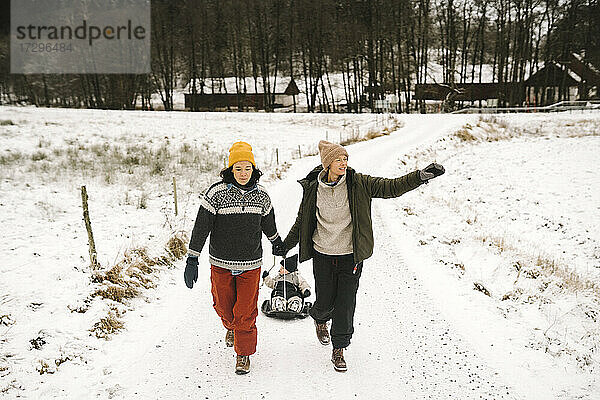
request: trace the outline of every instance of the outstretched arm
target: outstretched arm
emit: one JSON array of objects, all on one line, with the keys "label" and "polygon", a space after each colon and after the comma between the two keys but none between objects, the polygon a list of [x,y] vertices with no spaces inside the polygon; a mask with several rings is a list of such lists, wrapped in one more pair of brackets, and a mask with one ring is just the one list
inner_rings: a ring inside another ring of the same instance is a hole
[{"label": "outstretched arm", "polygon": [[375,177],[360,174],[366,187],[372,198],[392,198],[397,197],[420,186],[423,182],[419,176],[420,171],[417,170],[401,177],[392,179],[379,177]]},{"label": "outstretched arm", "polygon": [[405,193],[412,190],[434,178],[445,173],[444,167],[439,164],[433,163],[422,170],[414,171],[401,177],[392,179],[362,175],[363,179],[372,198],[391,198],[400,196]]}]

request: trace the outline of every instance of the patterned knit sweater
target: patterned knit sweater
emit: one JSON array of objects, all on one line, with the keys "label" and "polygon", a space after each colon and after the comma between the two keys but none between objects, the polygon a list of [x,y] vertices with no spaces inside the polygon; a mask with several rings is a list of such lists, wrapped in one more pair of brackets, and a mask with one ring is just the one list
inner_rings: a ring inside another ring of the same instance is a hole
[{"label": "patterned knit sweater", "polygon": [[269,196],[262,186],[257,184],[249,190],[244,190],[230,183],[220,182],[212,185],[201,197],[200,206],[193,230],[189,246],[189,254],[199,256],[207,238],[210,233],[209,260],[212,265],[232,270],[250,270],[262,266],[262,251],[261,240],[263,231],[272,243],[279,236],[276,227],[274,212]]}]

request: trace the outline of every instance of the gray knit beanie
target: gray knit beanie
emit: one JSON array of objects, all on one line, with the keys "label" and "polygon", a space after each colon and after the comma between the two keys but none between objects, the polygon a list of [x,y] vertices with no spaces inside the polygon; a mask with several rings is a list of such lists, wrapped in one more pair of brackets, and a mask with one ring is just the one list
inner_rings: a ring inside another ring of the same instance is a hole
[{"label": "gray knit beanie", "polygon": [[334,160],[339,157],[344,155],[348,158],[348,154],[344,147],[338,144],[332,143],[327,141],[321,140],[318,145],[319,150],[323,168],[327,169]]}]

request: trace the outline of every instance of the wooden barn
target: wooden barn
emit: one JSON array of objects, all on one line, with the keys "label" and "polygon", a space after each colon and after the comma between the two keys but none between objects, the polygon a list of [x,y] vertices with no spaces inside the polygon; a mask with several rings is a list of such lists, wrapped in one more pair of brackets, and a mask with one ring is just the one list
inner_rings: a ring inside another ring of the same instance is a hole
[{"label": "wooden barn", "polygon": [[[267,95],[259,86],[258,90],[254,90],[255,86],[253,80],[244,83],[242,88],[238,82],[237,88],[235,84],[235,78],[231,78],[232,82],[219,80],[217,85],[210,86],[199,84],[196,89],[196,93],[185,93],[185,108],[192,111],[209,111],[234,110],[238,111],[255,110],[265,110]],[[295,98],[300,92],[294,80],[287,79],[287,85],[283,88],[285,82],[282,78],[279,84],[275,87],[276,92],[271,94],[273,97],[272,107],[276,108],[289,107],[295,105]],[[191,92],[189,84],[185,91]]]},{"label": "wooden barn", "polygon": [[435,83],[433,84],[419,84],[415,85],[415,94],[413,98],[417,100],[461,101],[473,101],[495,99],[509,99],[518,94],[522,91],[522,85],[517,83],[461,83],[452,85]]},{"label": "wooden barn", "polygon": [[531,106],[543,106],[552,104],[561,101],[577,100],[579,82],[576,77],[566,68],[556,63],[549,62],[542,68],[532,75],[525,81],[526,103]]},{"label": "wooden barn", "polygon": [[560,101],[566,101],[594,99],[598,97],[600,85],[600,73],[599,69],[583,61],[582,57],[572,53],[569,60],[560,62],[549,62],[523,82],[491,83],[429,84],[421,84],[415,85],[414,100],[435,100],[444,102],[490,100],[496,99],[500,104],[522,106],[543,106],[553,104]]},{"label": "wooden barn", "polygon": [[526,99],[528,105],[542,106],[552,104],[560,101],[585,100],[597,98],[600,85],[600,73],[597,69],[583,61],[578,55],[572,54],[569,60],[561,62],[549,62],[542,68],[532,75],[525,81]]}]

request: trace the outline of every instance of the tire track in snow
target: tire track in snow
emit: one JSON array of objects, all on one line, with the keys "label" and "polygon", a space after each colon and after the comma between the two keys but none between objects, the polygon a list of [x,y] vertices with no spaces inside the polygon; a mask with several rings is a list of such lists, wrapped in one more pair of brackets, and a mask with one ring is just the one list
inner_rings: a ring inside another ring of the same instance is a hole
[{"label": "tire track in snow", "polygon": [[[389,377],[396,379],[391,387],[393,392],[420,399],[520,399],[513,388],[505,384],[502,378],[479,357],[470,344],[461,337],[443,317],[430,296],[409,267],[394,242],[402,238],[393,237],[394,228],[390,225],[399,223],[399,219],[390,217],[379,203],[394,201],[374,199],[372,208],[375,243],[374,255],[365,263],[357,300],[356,332],[353,346],[361,347],[362,357],[373,357],[380,362],[384,369],[394,366]],[[390,136],[359,144],[350,148],[350,165],[360,172],[391,178],[389,171],[396,171],[397,157],[407,151],[463,125],[468,120],[433,117],[424,123],[409,119],[403,129]],[[434,160],[423,160],[423,166]],[[367,325],[363,332],[362,325]]]},{"label": "tire track in snow", "polygon": [[[480,390],[487,376],[478,371],[468,359],[473,355],[461,341],[455,347],[464,353],[457,354],[445,349],[457,340],[436,315],[428,313],[426,305],[419,302],[417,296],[424,297],[422,289],[405,292],[398,303],[398,290],[408,284],[407,272],[393,276],[393,282],[382,286],[381,279],[391,279],[381,267],[383,258],[392,266],[389,253],[377,249],[374,258],[367,260],[357,300],[356,334],[346,354],[350,370],[343,375],[334,371],[329,360],[331,349],[317,343],[312,322],[308,320],[289,322],[275,321],[260,315],[257,321],[259,332],[258,353],[251,358],[252,366],[250,375],[240,376],[233,374],[234,351],[224,348],[222,341],[225,332],[211,307],[208,270],[202,267],[197,285],[192,293],[183,287],[181,281],[182,268],[172,274],[178,285],[163,296],[166,301],[156,305],[154,312],[146,311],[153,319],[138,327],[130,326],[128,337],[118,348],[131,350],[121,352],[119,364],[115,364],[116,355],[107,357],[102,382],[96,393],[114,398],[230,398],[243,399],[291,397],[340,398],[389,398],[412,399],[479,398],[516,399],[507,394],[509,389],[490,380],[490,390]],[[410,120],[403,130],[390,136],[349,147],[351,163],[357,170],[375,174],[369,167],[382,167],[381,161],[395,161],[390,155],[390,147],[409,147],[436,136],[449,125],[433,117],[425,126]],[[289,194],[299,195],[297,182],[285,181],[273,187],[270,194],[281,211],[277,217],[293,223],[299,199],[285,201]],[[311,266],[304,264],[299,268],[312,285]],[[315,159],[298,161],[306,172],[313,166]],[[458,363],[452,373],[442,370],[452,362]],[[432,345],[434,338],[449,344]],[[280,225],[280,231],[286,231],[291,224]],[[402,311],[398,304],[410,305]],[[265,291],[258,303],[268,295]],[[473,391],[463,390],[470,385]]]},{"label": "tire track in snow", "polygon": [[[376,248],[373,257],[365,262],[361,284],[363,288],[357,301],[362,304],[365,297],[378,305],[363,312],[378,313],[377,318],[370,318],[367,323],[369,332],[378,332],[377,343],[383,343],[375,348],[371,353],[385,364],[398,365],[397,373],[405,383],[404,390],[410,390],[413,397],[428,399],[520,399],[514,389],[504,383],[498,373],[492,370],[452,328],[435,307],[434,303],[407,265],[394,243],[398,239],[389,233],[388,221],[395,221],[384,217],[375,203],[374,209],[374,228],[376,239]],[[365,342],[360,332],[355,343]],[[357,321],[365,320],[362,315],[358,315]]]}]

